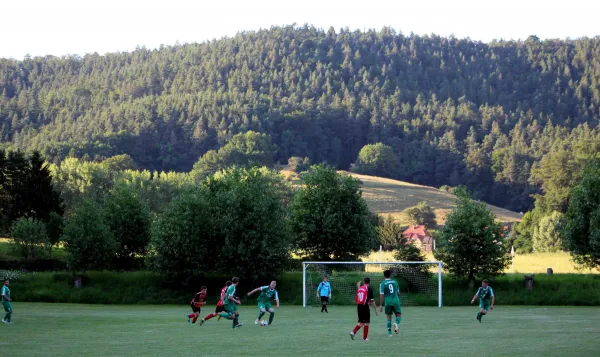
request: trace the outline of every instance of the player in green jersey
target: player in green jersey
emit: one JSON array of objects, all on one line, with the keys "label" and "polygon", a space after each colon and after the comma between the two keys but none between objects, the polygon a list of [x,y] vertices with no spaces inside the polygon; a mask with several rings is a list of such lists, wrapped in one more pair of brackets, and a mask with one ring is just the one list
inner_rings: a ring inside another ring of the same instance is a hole
[{"label": "player in green jersey", "polygon": [[255,324],[259,324],[262,317],[268,311],[270,314],[268,325],[272,324],[274,318],[275,312],[271,304],[271,300],[274,299],[277,303],[276,307],[279,308],[279,302],[278,293],[275,289],[276,285],[276,281],[272,281],[269,286],[264,286],[254,289],[246,295],[250,296],[256,292],[260,291],[260,294],[258,298],[258,305],[259,313],[258,317],[255,322]]},{"label": "player in green jersey", "polygon": [[480,300],[479,305],[480,310],[477,315],[476,319],[481,323],[482,316],[487,314],[489,310],[494,310],[494,305],[495,299],[493,289],[487,284],[489,284],[488,280],[482,280],[482,286],[478,290],[471,302],[472,305],[478,296]]},{"label": "player in green jersey", "polygon": [[385,280],[380,285],[380,312],[383,311],[383,307],[385,306],[385,313],[387,316],[387,322],[388,336],[392,337],[392,313],[394,313],[396,318],[393,325],[395,333],[398,334],[399,328],[398,326],[401,321],[401,306],[399,286],[395,280],[390,279],[391,275],[391,271],[387,269],[384,273]]},{"label": "player in green jersey", "polygon": [[6,314],[2,322],[6,324],[12,324],[11,320],[12,310],[9,285],[9,280],[5,279],[1,290],[1,294],[2,304],[6,312]]},{"label": "player in green jersey", "polygon": [[225,312],[220,313],[220,316],[227,319],[233,320],[233,328],[244,326],[242,322],[241,324],[238,319],[239,319],[238,305],[241,305],[240,299],[235,297],[236,288],[239,282],[239,278],[235,277],[231,280],[233,285],[230,285],[225,294],[224,301],[224,306]]}]

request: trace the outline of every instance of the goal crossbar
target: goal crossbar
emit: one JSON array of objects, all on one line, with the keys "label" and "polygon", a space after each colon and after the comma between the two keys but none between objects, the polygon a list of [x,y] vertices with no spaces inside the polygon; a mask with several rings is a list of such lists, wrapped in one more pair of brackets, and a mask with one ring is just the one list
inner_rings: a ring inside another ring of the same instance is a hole
[{"label": "goal crossbar", "polygon": [[306,269],[311,265],[315,265],[319,264],[324,265],[425,265],[425,264],[437,266],[438,284],[438,307],[442,308],[442,273],[443,263],[440,261],[404,261],[370,262],[365,262],[357,261],[353,262],[331,261],[303,261],[303,270],[302,274],[303,278],[303,307],[307,307],[307,298]]}]

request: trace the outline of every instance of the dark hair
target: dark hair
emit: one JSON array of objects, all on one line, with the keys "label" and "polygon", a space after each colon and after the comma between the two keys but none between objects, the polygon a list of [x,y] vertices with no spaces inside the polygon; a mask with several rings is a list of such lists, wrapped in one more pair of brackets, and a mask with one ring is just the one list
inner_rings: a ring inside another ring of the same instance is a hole
[{"label": "dark hair", "polygon": [[232,284],[232,282],[231,281],[227,281],[226,284],[226,286],[231,286]]},{"label": "dark hair", "polygon": [[328,278],[328,276],[326,275],[322,278]]},{"label": "dark hair", "polygon": [[364,283],[366,284],[370,284],[370,278],[369,277],[365,277],[364,279]]},{"label": "dark hair", "polygon": [[201,290],[205,290],[208,288],[205,286],[201,286]]},{"label": "dark hair", "polygon": [[385,278],[390,278],[391,276],[391,270],[385,270],[384,273],[383,272]]},{"label": "dark hair", "polygon": [[489,281],[486,279],[485,279],[481,282],[484,283],[489,284]]},{"label": "dark hair", "polygon": [[239,279],[237,277],[233,277],[232,280],[232,284],[235,284],[239,282]]}]

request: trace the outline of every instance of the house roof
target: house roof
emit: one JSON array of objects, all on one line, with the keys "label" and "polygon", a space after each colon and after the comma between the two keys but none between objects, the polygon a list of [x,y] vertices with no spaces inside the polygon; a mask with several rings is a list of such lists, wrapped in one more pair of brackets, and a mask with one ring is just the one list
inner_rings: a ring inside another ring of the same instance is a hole
[{"label": "house roof", "polygon": [[403,233],[403,236],[409,240],[413,240],[417,239],[423,243],[430,243],[431,241],[431,235],[426,229],[424,225],[411,225],[413,226],[409,226]]}]

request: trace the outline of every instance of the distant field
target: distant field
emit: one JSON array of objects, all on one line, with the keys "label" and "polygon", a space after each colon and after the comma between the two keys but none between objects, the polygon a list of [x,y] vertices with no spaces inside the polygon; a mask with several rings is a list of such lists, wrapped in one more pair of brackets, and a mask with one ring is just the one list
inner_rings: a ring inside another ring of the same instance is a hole
[{"label": "distant field", "polygon": [[[395,219],[401,223],[405,223],[405,218],[401,212],[405,209],[415,205],[422,201],[426,201],[436,212],[438,224],[444,224],[446,215],[455,207],[455,202],[456,198],[452,195],[432,187],[418,185],[400,181],[378,177],[354,174],[350,174],[362,181],[363,196],[366,200],[371,210],[383,215],[392,215]],[[496,215],[498,219],[503,222],[517,222],[521,220],[521,214],[494,206],[488,205]]]},{"label": "distant field", "polygon": [[4,337],[0,343],[3,355],[12,357],[55,356],[245,356],[401,356],[514,356],[592,356],[597,354],[597,337],[600,332],[600,308],[560,307],[547,308],[499,306],[479,324],[475,319],[476,307],[459,307],[429,308],[405,307],[399,335],[387,337],[384,316],[372,317],[368,342],[350,339],[349,332],[356,323],[356,307],[331,306],[328,314],[321,314],[318,309],[284,305],[277,310],[274,325],[267,327],[254,326],[256,306],[242,306],[241,319],[247,325],[232,331],[230,321],[212,319],[202,326],[189,326],[184,315],[189,311],[189,306],[143,306],[50,304],[14,302],[13,325],[0,325]]},{"label": "distant field", "polygon": [[[372,211],[385,216],[390,215],[397,221],[403,224],[407,224],[402,211],[409,207],[417,205],[420,201],[425,201],[434,209],[437,216],[437,223],[441,225],[444,224],[446,216],[455,206],[455,196],[432,187],[418,185],[396,180],[364,175],[355,174],[344,171],[340,171],[341,173],[348,174],[361,180],[363,195],[369,207]],[[519,222],[522,217],[520,213],[489,205],[488,205],[496,215],[499,221],[510,223],[511,222]],[[281,172],[286,178],[293,172],[285,170]],[[298,180],[293,181],[293,184],[299,184]]]},{"label": "distant field", "polygon": [[[545,253],[523,254],[517,254],[514,259],[514,264],[505,271],[507,273],[546,273],[547,268],[552,268],[554,273],[559,274],[599,274],[600,270],[596,269],[581,269],[575,264],[571,260],[570,254],[565,252],[558,252],[556,253]],[[369,262],[381,261],[394,261],[393,252],[380,252],[373,252],[362,260]],[[432,255],[428,255],[428,260],[436,260]]]}]

